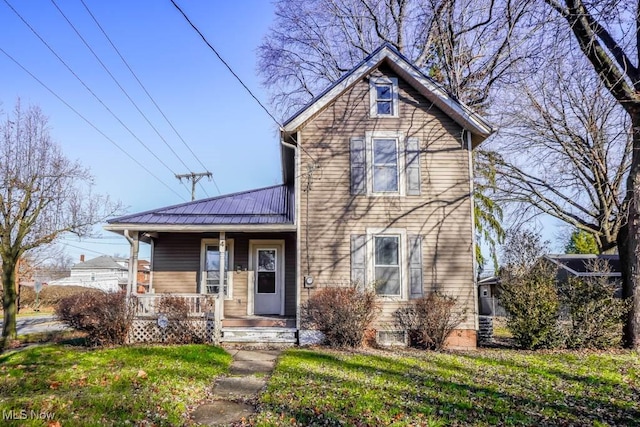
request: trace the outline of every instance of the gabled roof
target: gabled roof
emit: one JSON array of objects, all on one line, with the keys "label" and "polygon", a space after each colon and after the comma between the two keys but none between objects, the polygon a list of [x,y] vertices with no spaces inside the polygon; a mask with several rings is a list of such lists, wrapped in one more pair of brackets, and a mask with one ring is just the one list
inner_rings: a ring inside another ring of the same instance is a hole
[{"label": "gabled roof", "polygon": [[389,44],[385,43],[373,52],[357,65],[291,117],[284,124],[284,131],[289,132],[294,132],[302,125],[355,83],[375,69],[383,62],[388,63],[395,72],[408,83],[465,129],[471,132],[474,148],[494,132],[492,127],[481,117],[464,104],[457,100],[436,82],[424,74],[409,60]]},{"label": "gabled roof", "polygon": [[[560,268],[565,270],[572,275],[577,277],[590,276],[621,277],[621,266],[618,254],[607,255],[585,254],[550,254],[543,257],[556,265]],[[590,264],[596,260],[601,260],[606,263],[609,269],[609,273],[597,272],[591,271]]]},{"label": "gabled roof", "polygon": [[107,255],[103,255],[74,265],[71,269],[75,270],[85,269],[89,270],[102,269],[115,269],[126,270],[128,268],[118,263],[118,261],[124,261],[128,262],[128,259],[117,258]]},{"label": "gabled roof", "polygon": [[182,225],[187,226],[261,224],[293,224],[293,214],[290,200],[292,196],[291,191],[286,185],[278,185],[269,187],[220,196],[161,208],[111,219],[107,221],[109,225],[106,229],[112,230],[121,229],[116,225]]}]

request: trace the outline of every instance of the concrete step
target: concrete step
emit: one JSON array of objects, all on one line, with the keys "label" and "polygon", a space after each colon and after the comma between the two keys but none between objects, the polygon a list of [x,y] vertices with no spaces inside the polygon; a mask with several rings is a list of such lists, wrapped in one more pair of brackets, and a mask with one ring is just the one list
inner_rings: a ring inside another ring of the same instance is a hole
[{"label": "concrete step", "polygon": [[260,327],[283,328],[295,328],[296,324],[295,318],[276,317],[258,316],[248,316],[246,317],[227,317],[222,320],[222,324],[223,328],[228,327],[244,327],[249,328]]},{"label": "concrete step", "polygon": [[269,343],[297,343],[297,330],[293,328],[265,327],[222,327],[222,342],[243,343],[254,343],[258,344]]}]

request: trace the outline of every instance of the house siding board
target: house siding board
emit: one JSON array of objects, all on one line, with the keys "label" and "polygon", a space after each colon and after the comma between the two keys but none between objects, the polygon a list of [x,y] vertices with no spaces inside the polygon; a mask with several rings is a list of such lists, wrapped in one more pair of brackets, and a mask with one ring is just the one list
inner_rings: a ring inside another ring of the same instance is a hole
[{"label": "house siding board", "polygon": [[[462,128],[404,81],[399,78],[399,118],[369,118],[369,85],[366,78],[355,84],[300,129],[302,145],[300,170],[304,172],[315,158],[320,168],[312,175],[311,190],[300,194],[300,225],[301,259],[305,260],[307,256],[306,240],[313,243],[309,247],[310,271],[302,262],[300,275],[309,274],[315,276],[317,288],[349,284],[351,276],[351,235],[365,235],[368,228],[405,228],[407,235],[422,235],[422,272],[425,294],[436,289],[459,298],[459,306],[475,314],[473,294],[473,248],[468,160],[468,152],[461,144]],[[394,196],[355,196],[351,194],[350,171],[350,142],[352,138],[365,136],[365,132],[400,131],[407,137],[418,138],[420,146],[420,195]],[[385,322],[392,322],[392,312],[407,302],[384,299],[382,306],[382,313],[378,320],[380,327]],[[387,67],[383,66],[373,71],[372,76],[398,77]],[[475,328],[474,315],[469,315],[460,328]],[[303,174],[301,187],[306,189],[309,177]],[[301,302],[306,301],[311,292],[301,292]]]},{"label": "house siding board", "polygon": [[[215,239],[219,238],[219,233],[161,233],[154,243],[153,287],[157,293],[169,292],[174,293],[199,293],[201,244],[202,239]],[[249,254],[249,240],[257,239],[268,240],[285,240],[285,314],[292,316],[296,314],[296,242],[295,233],[226,233],[226,239],[233,239],[234,247],[233,265],[229,268],[234,271],[234,284],[233,297],[235,302],[224,301],[230,304],[229,313],[236,315],[246,315],[246,297],[247,291],[246,272],[248,268]],[[239,265],[244,275],[235,273],[235,265]],[[241,299],[241,303],[237,303],[237,299]],[[244,314],[239,313],[244,309]]]}]

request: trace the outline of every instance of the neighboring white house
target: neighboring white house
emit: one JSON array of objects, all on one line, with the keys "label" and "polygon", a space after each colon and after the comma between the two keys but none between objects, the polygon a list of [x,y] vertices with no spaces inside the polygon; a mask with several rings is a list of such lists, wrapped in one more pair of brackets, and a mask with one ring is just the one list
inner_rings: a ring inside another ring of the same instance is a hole
[{"label": "neighboring white house", "polygon": [[100,289],[106,291],[117,291],[126,289],[128,274],[128,266],[129,260],[125,258],[119,258],[105,255],[85,261],[82,261],[72,267],[70,277],[48,282],[49,286],[80,286]]}]

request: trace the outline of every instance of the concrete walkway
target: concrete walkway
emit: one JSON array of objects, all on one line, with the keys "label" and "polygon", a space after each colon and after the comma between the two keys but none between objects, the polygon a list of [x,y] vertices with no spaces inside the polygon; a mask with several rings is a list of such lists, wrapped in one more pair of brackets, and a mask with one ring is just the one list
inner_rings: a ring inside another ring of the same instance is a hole
[{"label": "concrete walkway", "polygon": [[214,400],[195,409],[191,416],[196,423],[207,426],[222,426],[231,424],[249,416],[254,413],[254,406],[258,393],[263,389],[279,355],[282,350],[240,349],[233,349],[229,351],[233,358],[229,376],[218,378],[214,386]]}]

